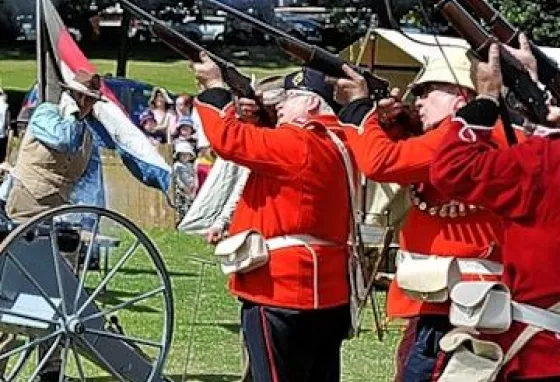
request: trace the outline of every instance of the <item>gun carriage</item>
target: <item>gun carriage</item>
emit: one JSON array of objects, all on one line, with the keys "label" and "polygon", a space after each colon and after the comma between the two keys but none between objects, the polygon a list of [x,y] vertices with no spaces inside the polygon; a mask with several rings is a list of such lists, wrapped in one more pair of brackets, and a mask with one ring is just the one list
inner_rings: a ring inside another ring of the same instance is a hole
[{"label": "gun carriage", "polygon": [[[100,208],[84,206],[65,206],[49,210],[12,229],[0,244],[0,330],[6,336],[15,336],[16,340],[9,350],[0,355],[0,362],[9,360],[2,381],[32,381],[54,352],[60,352],[61,372],[74,380],[85,381],[92,377],[107,376],[110,380],[164,382],[163,369],[171,344],[173,325],[173,300],[170,280],[160,253],[146,235],[135,225],[120,214]],[[104,274],[91,269],[95,255],[107,234],[120,240],[119,247],[113,250],[108,261],[112,267]],[[136,323],[133,328],[124,328],[119,324],[123,320]]]}]

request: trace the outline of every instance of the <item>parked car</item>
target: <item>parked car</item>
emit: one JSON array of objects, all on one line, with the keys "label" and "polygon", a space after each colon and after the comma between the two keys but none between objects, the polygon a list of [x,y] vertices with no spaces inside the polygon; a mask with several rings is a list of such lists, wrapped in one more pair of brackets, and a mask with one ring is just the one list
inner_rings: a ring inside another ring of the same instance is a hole
[{"label": "parked car", "polygon": [[[321,44],[323,40],[323,29],[320,23],[310,18],[304,16],[287,14],[281,15],[273,15],[270,24],[280,30],[305,42],[317,45]],[[233,17],[228,17],[226,27],[226,39],[232,43],[241,45],[264,44],[272,40],[269,36],[251,24],[237,19]],[[258,14],[256,18],[262,18]]]},{"label": "parked car", "polygon": [[[148,106],[148,101],[154,86],[139,81],[123,78],[108,76],[104,76],[104,84],[109,87],[116,97],[121,103],[130,116],[132,121],[137,125],[139,124],[139,116]],[[31,115],[37,104],[38,99],[37,86],[35,85],[27,92],[16,120],[18,131],[23,131],[26,127]]]},{"label": "parked car", "polygon": [[310,18],[303,16],[286,14],[288,15],[277,15],[276,17],[278,21],[276,26],[303,41],[317,45],[321,44],[323,40],[323,28],[320,23]]},{"label": "parked car", "polygon": [[205,43],[219,42],[223,41],[225,29],[225,18],[220,16],[204,16],[200,17],[192,16],[187,16],[180,22],[175,22],[171,25],[174,29],[188,38],[196,42],[207,42]]}]

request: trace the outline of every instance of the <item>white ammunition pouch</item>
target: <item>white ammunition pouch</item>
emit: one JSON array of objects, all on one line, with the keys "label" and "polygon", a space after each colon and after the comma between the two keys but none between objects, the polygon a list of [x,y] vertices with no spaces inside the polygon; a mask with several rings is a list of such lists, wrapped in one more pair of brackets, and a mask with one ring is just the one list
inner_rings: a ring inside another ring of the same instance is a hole
[{"label": "white ammunition pouch", "polygon": [[494,381],[499,372],[504,360],[504,353],[498,344],[488,341],[483,341],[475,338],[473,334],[463,329],[454,329],[443,337],[440,341],[440,347],[444,352],[453,352],[438,382],[489,382]]},{"label": "white ammunition pouch", "polygon": [[231,236],[219,242],[215,249],[215,254],[221,262],[222,271],[226,274],[235,273],[246,273],[264,265],[269,261],[269,252],[283,248],[301,246],[305,247],[311,254],[315,264],[317,260],[315,252],[311,246],[313,245],[324,246],[336,246],[335,243],[308,235],[303,234],[299,235],[290,235],[278,236],[266,239],[258,232],[254,230],[246,230]]},{"label": "white ammunition pouch", "polygon": [[[470,328],[456,328],[445,335],[440,341],[440,347],[443,351],[453,353],[438,382],[462,382],[466,381],[481,382],[494,382],[501,368],[505,365],[538,333],[546,329],[560,334],[560,302],[552,306],[548,310],[514,302],[510,302],[512,320],[523,322],[528,324],[512,344],[505,355],[499,345],[490,341],[484,341],[474,338]],[[489,291],[495,291],[488,294],[504,298],[499,292],[509,291],[505,288],[485,287]],[[455,296],[454,291],[451,298]]]},{"label": "white ammunition pouch", "polygon": [[501,333],[508,330],[512,321],[516,321],[556,333],[560,333],[560,314],[542,308],[518,302],[512,300],[510,291],[504,284],[497,282],[489,282],[478,281],[474,282],[460,282],[453,289],[451,293],[450,322],[454,326],[472,329],[484,333]]},{"label": "white ammunition pouch", "polygon": [[466,259],[447,256],[428,255],[401,250],[397,253],[397,264],[396,279],[399,286],[409,297],[417,300],[434,303],[442,303],[447,301],[454,286],[461,281],[461,275],[468,274],[474,274],[484,276],[500,276],[504,270],[502,265],[490,260],[472,258]]},{"label": "white ammunition pouch", "polygon": [[474,281],[472,282],[459,282],[452,290],[450,296],[452,302],[449,315],[451,324],[458,327],[470,328],[485,333],[501,333],[508,330],[512,322],[511,295],[509,290],[503,283],[495,282]]},{"label": "white ammunition pouch", "polygon": [[222,270],[225,274],[238,273],[243,273],[248,272],[264,265],[269,261],[269,251],[266,244],[266,239],[258,232],[254,230],[246,230],[231,236],[219,242],[215,249],[215,254],[221,263]]},{"label": "white ammunition pouch", "polygon": [[447,301],[451,288],[460,281],[461,275],[456,259],[452,257],[430,256],[417,256],[400,252],[398,255],[398,264],[396,272],[396,280],[400,288],[410,297],[417,300],[440,303]]}]

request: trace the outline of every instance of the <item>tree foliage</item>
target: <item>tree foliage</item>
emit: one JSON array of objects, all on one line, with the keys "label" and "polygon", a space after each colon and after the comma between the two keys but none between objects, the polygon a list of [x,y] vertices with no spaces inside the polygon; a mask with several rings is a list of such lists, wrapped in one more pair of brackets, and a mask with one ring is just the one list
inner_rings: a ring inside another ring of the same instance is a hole
[{"label": "tree foliage", "polygon": [[543,45],[560,47],[560,5],[558,0],[491,0],[494,6],[514,25],[522,30],[539,45]]}]

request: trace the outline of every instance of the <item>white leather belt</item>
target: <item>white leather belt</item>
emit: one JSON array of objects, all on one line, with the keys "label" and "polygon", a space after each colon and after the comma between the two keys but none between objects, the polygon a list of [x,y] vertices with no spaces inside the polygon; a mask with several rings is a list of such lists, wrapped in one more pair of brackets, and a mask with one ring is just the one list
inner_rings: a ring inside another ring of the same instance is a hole
[{"label": "white leather belt", "polygon": [[336,246],[337,244],[333,242],[321,239],[311,235],[303,234],[298,234],[296,235],[289,235],[277,236],[267,239],[266,242],[267,246],[270,251],[288,247],[299,246],[319,245],[320,246]]},{"label": "white leather belt", "polygon": [[553,332],[560,333],[560,314],[541,308],[526,304],[512,301],[512,316],[513,320],[517,321]]},{"label": "white leather belt", "polygon": [[337,246],[336,243],[321,239],[311,235],[303,234],[297,234],[295,235],[286,235],[273,237],[266,240],[266,243],[269,251],[283,248],[301,246],[305,247],[310,253],[313,259],[313,281],[314,309],[319,308],[318,267],[319,266],[316,252],[313,250],[312,245],[329,246]]},{"label": "white leather belt", "polygon": [[[456,258],[461,274],[469,274],[490,275],[501,276],[503,272],[503,265],[494,261],[485,259],[469,258],[468,259],[462,258]],[[419,253],[411,252],[404,250],[399,250],[396,259],[397,266],[405,260],[407,259],[420,260],[424,260],[437,255],[428,255]]]}]

